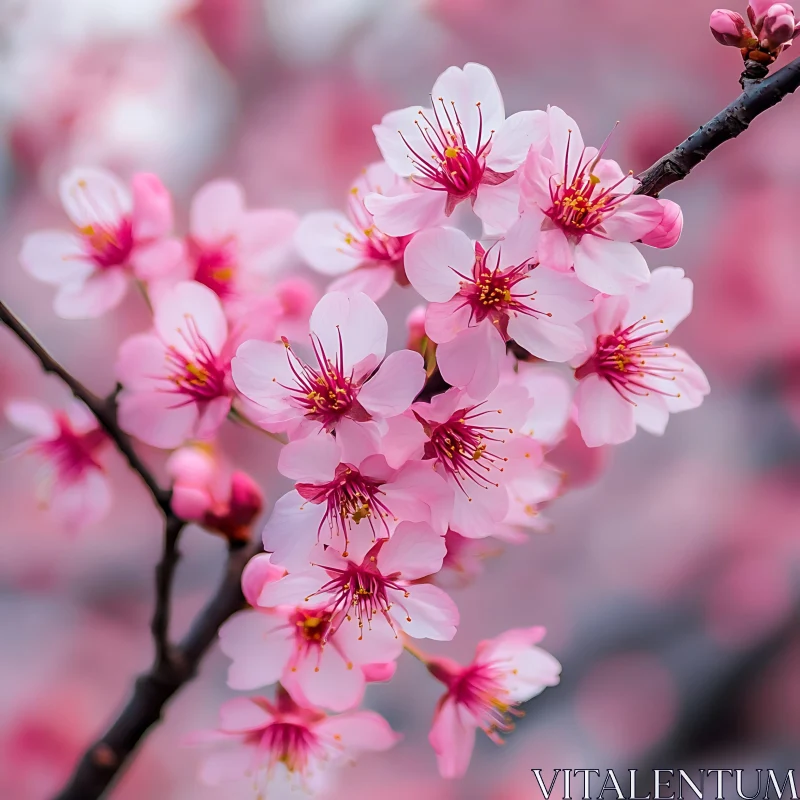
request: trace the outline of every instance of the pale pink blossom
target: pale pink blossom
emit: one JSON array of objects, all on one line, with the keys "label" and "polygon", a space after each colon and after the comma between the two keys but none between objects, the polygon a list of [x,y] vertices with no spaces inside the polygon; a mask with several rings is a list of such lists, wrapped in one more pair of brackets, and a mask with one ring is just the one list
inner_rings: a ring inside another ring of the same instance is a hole
[{"label": "pale pink blossom", "polygon": [[18,400],[7,403],[5,410],[8,421],[31,437],[18,446],[14,451],[33,454],[42,460],[42,469],[40,489],[42,500],[49,508],[54,518],[68,531],[79,530],[102,519],[109,511],[111,504],[111,493],[108,479],[98,458],[108,439],[86,407],[77,401],[71,402],[64,411],[54,411],[38,401],[30,400]]},{"label": "pale pink blossom", "polygon": [[291,442],[282,449],[278,463],[279,472],[296,481],[294,489],[278,499],[264,529],[263,536],[265,549],[273,554],[273,561],[290,570],[308,568],[317,541],[330,545],[346,556],[351,544],[368,548],[376,539],[389,536],[401,520],[428,523],[441,534],[445,532],[453,506],[452,488],[426,464],[418,462],[403,463],[399,469],[391,468],[382,454],[371,453],[346,461],[340,442],[332,437],[321,433]]},{"label": "pale pink blossom", "polygon": [[[357,627],[352,625],[340,626],[325,608],[306,608],[291,605],[238,612],[220,628],[220,645],[223,652],[233,660],[228,673],[228,686],[238,690],[252,690],[279,681],[297,702],[313,704],[335,711],[343,711],[361,703],[367,679],[366,669],[372,664],[387,664],[398,658],[402,651],[402,643],[388,626],[382,626],[367,636],[360,636]],[[323,644],[323,637],[331,625],[335,630]]]},{"label": "pale pink blossom", "polygon": [[231,747],[205,759],[200,778],[206,783],[215,786],[244,780],[263,797],[272,797],[281,792],[300,789],[312,794],[322,786],[327,772],[339,762],[347,762],[362,752],[388,750],[399,740],[386,721],[375,712],[357,711],[331,716],[316,708],[298,705],[285,691],[279,689],[274,702],[262,697],[238,697],[227,702],[220,708],[220,726],[218,730],[196,733],[188,740],[192,743],[231,743]]},{"label": "pale pink blossom", "polygon": [[291,211],[275,209],[246,209],[244,191],[236,182],[225,180],[218,180],[205,184],[192,199],[190,222],[190,234],[187,241],[188,269],[187,277],[211,288],[221,299],[233,321],[251,294],[263,291],[276,266],[276,260],[284,253],[291,242],[298,224],[297,215]]},{"label": "pale pink blossom", "polygon": [[153,332],[131,336],[120,347],[116,367],[117,378],[124,387],[119,396],[119,423],[126,432],[155,447],[174,448],[193,438],[205,439],[213,436],[226,417],[231,407],[233,388],[230,378],[230,361],[233,348],[229,340],[228,324],[219,297],[206,286],[190,281],[177,283],[156,302]]},{"label": "pale pink blossom", "polygon": [[482,729],[493,742],[502,743],[501,735],[514,729],[513,718],[521,715],[516,706],[542,693],[546,687],[558,685],[562,665],[552,656],[537,645],[545,635],[544,627],[510,630],[493,639],[481,642],[477,647],[475,659],[465,667],[447,659],[437,658],[428,661],[428,670],[448,688],[446,694],[439,700],[428,740],[436,753],[440,774],[447,779],[464,776],[469,765],[478,729]]},{"label": "pale pink blossom", "polygon": [[167,473],[173,478],[171,505],[176,514],[185,520],[199,523],[208,529],[219,533],[231,540],[247,541],[250,537],[250,526],[263,507],[263,495],[259,487],[246,472],[231,469],[211,447],[203,444],[194,444],[180,448],[171,455],[166,464]]},{"label": "pale pink blossom", "polygon": [[408,350],[396,351],[385,358],[388,327],[384,316],[372,300],[361,292],[350,296],[340,292],[331,292],[323,297],[312,312],[310,323],[311,354],[307,359],[296,353],[286,338],[282,344],[248,340],[239,347],[232,364],[233,379],[239,391],[261,409],[257,422],[272,431],[288,431],[295,436],[300,432],[319,430],[334,431],[342,441],[376,439],[384,419],[400,414],[407,409],[423,385],[425,378],[422,355]]},{"label": "pale pink blossom", "polygon": [[400,523],[389,538],[380,538],[373,543],[359,538],[351,543],[349,557],[345,558],[336,549],[318,544],[312,558],[314,567],[289,574],[276,582],[265,585],[259,603],[264,606],[295,605],[322,608],[332,616],[323,634],[323,642],[327,642],[333,634],[347,626],[358,631],[358,636],[384,635],[387,629],[397,636],[401,631],[412,637],[449,641],[455,634],[459,619],[458,611],[452,600],[441,589],[428,583],[412,583],[440,571],[446,551],[444,538],[426,523],[405,521]]},{"label": "pale pink blossom", "polygon": [[530,146],[546,136],[546,115],[540,111],[521,111],[506,119],[502,97],[492,72],[481,64],[469,63],[464,68],[450,67],[436,80],[431,93],[432,108],[413,106],[386,114],[379,125],[373,126],[378,146],[389,167],[399,176],[410,178],[422,191],[391,197],[375,194],[367,197],[366,204],[381,231],[396,236],[410,234],[431,224],[442,214],[450,216],[458,204],[469,199],[489,234],[504,232],[517,218],[519,193],[515,172],[523,162]]},{"label": "pale pink blossom", "polygon": [[744,46],[748,40],[754,40],[754,36],[747,26],[744,18],[738,13],[725,9],[717,9],[711,12],[710,21],[710,29],[716,40],[722,45],[740,48]]},{"label": "pale pink blossom", "polygon": [[486,250],[479,242],[472,243],[464,233],[452,228],[436,228],[420,232],[407,248],[407,274],[413,286],[430,302],[426,317],[426,333],[437,344],[437,361],[443,377],[452,385],[467,389],[476,398],[484,397],[497,383],[506,342],[512,339],[534,356],[553,361],[567,361],[583,349],[583,335],[576,323],[591,312],[595,292],[570,275],[539,266],[536,253],[540,237],[541,218],[525,214],[511,227],[505,237]]},{"label": "pale pink blossom", "polygon": [[591,447],[624,442],[633,437],[637,425],[654,434],[663,434],[670,414],[698,407],[710,389],[704,373],[684,351],[670,345],[665,339],[691,311],[693,287],[681,268],[664,267],[654,271],[651,283],[632,292],[629,297],[598,296],[594,314],[586,320],[587,353],[578,359],[575,377],[579,382],[574,399],[578,424],[585,442]]},{"label": "pale pink blossom", "polygon": [[623,174],[617,163],[602,157],[606,144],[599,150],[585,147],[578,125],[558,107],[549,107],[547,115],[549,133],[546,139],[532,147],[520,172],[521,202],[527,213],[538,216],[542,229],[537,256],[542,265],[561,271],[573,270],[585,284],[608,294],[622,294],[634,287],[648,282],[650,276],[646,261],[634,243],[649,234],[663,220],[664,210],[659,200],[634,193],[637,184],[633,176]]},{"label": "pale pink blossom", "polygon": [[295,239],[298,250],[311,267],[322,274],[339,278],[331,285],[330,290],[351,292],[362,291],[377,302],[396,281],[401,285],[407,285],[404,267],[404,253],[411,236],[389,236],[380,230],[365,205],[365,198],[373,193],[386,197],[401,197],[419,191],[411,182],[394,174],[384,162],[378,162],[369,166],[350,188],[346,213],[335,211],[313,212],[304,217],[299,225]]},{"label": "pale pink blossom", "polygon": [[416,426],[410,418],[402,418],[402,425],[393,423],[382,444],[394,463],[405,458],[421,458],[431,464],[435,472],[442,476],[453,492],[453,510],[450,522],[451,529],[469,538],[481,538],[492,535],[496,527],[508,513],[509,503],[507,484],[512,478],[523,479],[534,472],[542,460],[541,446],[529,437],[517,434],[530,403],[528,392],[521,386],[503,383],[480,403],[456,387],[433,398],[430,403],[418,402],[411,407]]},{"label": "pale pink blossom", "polygon": [[173,224],[171,198],[155,174],[138,174],[133,177],[129,188],[110,172],[94,168],[73,169],[61,178],[59,187],[62,206],[78,231],[72,233],[56,230],[41,231],[26,236],[20,255],[23,266],[33,277],[59,287],[54,303],[56,313],[63,318],[82,318],[97,317],[118,305],[126,291],[130,275],[144,282],[162,278],[179,265],[184,254],[180,241],[168,237]]}]

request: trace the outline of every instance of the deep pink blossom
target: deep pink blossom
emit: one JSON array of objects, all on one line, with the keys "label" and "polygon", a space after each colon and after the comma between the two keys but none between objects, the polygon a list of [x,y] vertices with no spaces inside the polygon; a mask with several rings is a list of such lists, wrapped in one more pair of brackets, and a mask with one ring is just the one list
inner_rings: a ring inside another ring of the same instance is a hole
[{"label": "deep pink blossom", "polygon": [[16,448],[16,452],[33,454],[42,460],[42,469],[40,490],[43,501],[48,505],[53,516],[67,531],[76,531],[102,519],[109,511],[111,503],[110,485],[98,456],[109,441],[87,408],[76,401],[71,402],[64,411],[54,411],[43,404],[32,400],[16,400],[8,403],[5,408],[6,416],[12,424],[31,436]]},{"label": "deep pink blossom", "polygon": [[192,438],[208,438],[216,432],[230,410],[233,394],[230,372],[231,347],[228,325],[219,297],[207,287],[195,282],[180,282],[163,295],[156,304],[153,332],[131,336],[120,347],[116,367],[117,378],[124,387],[119,396],[119,421],[123,430],[151,445],[164,448],[173,448]]},{"label": "deep pink blossom", "polygon": [[446,530],[453,504],[452,489],[423,462],[404,462],[399,469],[391,468],[383,455],[376,453],[346,461],[339,441],[324,434],[312,435],[285,445],[279,458],[278,469],[284,475],[296,481],[295,489],[278,499],[263,532],[265,549],[273,554],[273,561],[291,570],[308,568],[316,542],[330,545],[346,556],[352,543],[368,548],[376,539],[389,536],[401,520],[428,523],[442,535]]},{"label": "deep pink blossom", "polygon": [[322,637],[326,643],[335,632],[346,626],[357,628],[359,636],[366,637],[389,628],[396,636],[401,631],[412,637],[449,641],[455,634],[459,619],[458,610],[447,594],[432,584],[411,583],[440,571],[446,551],[444,538],[426,523],[405,521],[399,524],[390,538],[380,538],[374,543],[360,539],[353,541],[347,559],[333,548],[318,544],[312,558],[315,567],[290,574],[276,582],[265,585],[259,604],[266,606],[293,605],[321,608],[332,616]]},{"label": "deep pink blossom", "polygon": [[430,303],[426,317],[426,333],[437,344],[437,359],[442,376],[452,385],[468,389],[474,397],[485,397],[497,384],[506,341],[512,339],[535,356],[552,361],[567,361],[583,348],[583,336],[576,323],[591,312],[594,292],[572,276],[539,266],[536,254],[540,237],[541,219],[525,214],[513,225],[503,239],[486,249],[478,242],[473,244],[465,234],[453,228],[435,228],[419,233],[407,249],[407,273],[412,284]]},{"label": "deep pink blossom", "polygon": [[521,111],[506,119],[502,97],[492,72],[481,64],[469,63],[464,68],[450,67],[436,80],[431,93],[432,109],[414,106],[392,112],[384,116],[380,124],[373,127],[378,145],[389,167],[400,177],[409,177],[422,191],[393,197],[373,194],[365,201],[378,227],[386,233],[398,236],[412,233],[431,224],[442,212],[448,217],[459,203],[469,200],[489,233],[504,232],[518,217],[518,185],[514,175],[532,143],[544,137],[547,119],[542,111]]},{"label": "deep pink blossom", "polygon": [[621,294],[650,280],[646,260],[633,243],[647,236],[663,219],[664,209],[658,200],[634,193],[637,184],[632,176],[623,174],[617,163],[602,157],[606,144],[599,150],[585,147],[578,125],[558,107],[550,107],[547,113],[548,135],[543,141],[532,146],[520,174],[521,205],[541,221],[542,231],[538,248],[540,264],[561,271],[573,270],[585,284],[608,294]]},{"label": "deep pink blossom", "polygon": [[202,780],[211,785],[223,785],[230,782],[245,781],[264,797],[300,789],[312,793],[324,785],[327,771],[339,762],[344,762],[365,751],[381,751],[391,748],[399,739],[382,717],[368,710],[329,716],[319,709],[299,705],[284,691],[279,689],[274,702],[262,697],[239,697],[225,703],[220,710],[220,727],[217,731],[200,732],[192,736],[189,741],[195,743],[229,742],[232,748],[206,758],[201,774]]},{"label": "deep pink blossom", "polygon": [[304,217],[297,230],[296,243],[301,254],[317,272],[338,278],[329,289],[334,291],[363,292],[376,301],[386,293],[395,280],[402,285],[407,284],[404,268],[404,253],[411,236],[389,236],[380,230],[365,205],[365,198],[373,193],[386,197],[401,197],[420,191],[411,182],[394,174],[384,162],[378,162],[369,166],[349,189],[346,213],[331,211],[313,212]]},{"label": "deep pink blossom", "polygon": [[479,643],[474,661],[465,667],[443,658],[430,659],[428,670],[448,688],[438,703],[429,740],[436,753],[440,773],[446,778],[456,778],[464,775],[470,762],[477,730],[481,729],[496,743],[502,743],[501,734],[514,730],[513,718],[522,715],[515,706],[543,692],[546,687],[558,685],[561,667],[556,659],[537,645],[544,637],[545,629],[540,627],[507,631],[496,638]]},{"label": "deep pink blossom", "polygon": [[704,373],[684,351],[670,345],[665,338],[691,311],[693,282],[685,277],[682,269],[664,267],[655,271],[651,283],[632,292],[629,297],[598,296],[594,314],[586,320],[587,353],[576,360],[579,365],[574,373],[579,382],[574,399],[578,423],[585,442],[590,446],[621,443],[633,437],[637,424],[652,433],[664,433],[670,413],[698,407],[710,389]]},{"label": "deep pink blossom", "polygon": [[161,279],[180,264],[183,252],[181,242],[168,237],[172,227],[172,206],[169,194],[155,175],[136,174],[129,188],[110,172],[93,168],[79,168],[63,176],[59,185],[62,205],[77,231],[72,233],[56,230],[39,231],[26,237],[20,255],[21,262],[27,271],[36,278],[59,287],[54,303],[56,313],[63,318],[86,318],[99,316],[117,305],[125,293],[131,274],[143,282]]},{"label": "deep pink blossom", "polygon": [[382,420],[405,411],[421,388],[425,378],[422,355],[406,350],[394,352],[384,359],[388,328],[386,319],[372,300],[361,292],[350,296],[340,292],[331,292],[322,298],[310,317],[310,354],[306,356],[296,352],[286,339],[282,344],[248,340],[239,347],[232,364],[233,379],[239,391],[261,409],[258,422],[273,431],[333,430],[345,442],[377,437]]}]

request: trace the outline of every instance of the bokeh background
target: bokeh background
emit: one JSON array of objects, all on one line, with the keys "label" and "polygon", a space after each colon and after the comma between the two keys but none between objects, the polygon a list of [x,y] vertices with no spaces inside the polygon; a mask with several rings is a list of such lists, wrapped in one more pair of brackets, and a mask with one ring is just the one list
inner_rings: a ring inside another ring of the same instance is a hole
[{"label": "bokeh background", "polygon": [[[441,651],[466,660],[477,642],[509,627],[539,623],[549,628],[546,644],[564,663],[563,683],[534,701],[503,749],[481,740],[467,779],[452,784],[439,780],[426,737],[438,688],[414,659],[402,660],[394,683],[370,687],[367,702],[406,735],[397,749],[345,769],[332,797],[511,800],[538,796],[530,768],[795,767],[800,738],[800,209],[798,205],[800,96],[770,111],[667,194],[685,208],[685,237],[672,251],[649,250],[650,266],[681,265],[695,281],[695,313],[675,337],[709,373],[713,391],[701,409],[673,417],[663,440],[641,433],[631,442],[584,465],[574,491],[547,510],[550,528],[488,561],[478,581],[454,593],[464,620],[456,641]],[[74,164],[102,164],[122,172],[157,171],[175,194],[182,224],[191,193],[209,178],[231,176],[244,183],[250,204],[309,210],[340,206],[350,179],[378,154],[370,128],[387,110],[422,101],[440,70],[472,60],[488,64],[497,76],[509,111],[559,104],[579,120],[587,141],[600,142],[619,119],[610,152],[627,169],[642,170],[737,96],[740,56],[714,42],[706,25],[716,0],[242,0],[1,0],[0,16],[0,293],[58,357],[99,394],[110,390],[117,343],[146,324],[145,312],[132,292],[121,309],[97,321],[65,322],[51,312],[51,290],[23,274],[16,256],[26,231],[64,223],[54,194],[58,173]],[[5,800],[44,800],[59,787],[80,752],[124,700],[132,679],[152,658],[147,625],[161,534],[159,516],[134,476],[109,453],[117,506],[111,518],[80,535],[58,528],[37,503],[35,463],[13,459],[0,462],[0,796]],[[215,724],[228,661],[215,649],[203,665],[201,676],[169,706],[164,725],[149,738],[113,796],[126,800],[240,800],[197,783],[201,752],[180,746],[186,732]],[[192,527],[185,536],[175,602],[175,630],[182,630],[218,581],[223,542]],[[6,331],[0,331],[0,402],[29,395],[59,402],[66,393]],[[225,452],[257,476],[272,500],[285,488],[270,475],[276,452],[265,438],[228,426]],[[395,288],[383,304],[401,346],[405,313],[416,303],[411,290]],[[19,433],[0,428],[0,449],[19,442]]]}]

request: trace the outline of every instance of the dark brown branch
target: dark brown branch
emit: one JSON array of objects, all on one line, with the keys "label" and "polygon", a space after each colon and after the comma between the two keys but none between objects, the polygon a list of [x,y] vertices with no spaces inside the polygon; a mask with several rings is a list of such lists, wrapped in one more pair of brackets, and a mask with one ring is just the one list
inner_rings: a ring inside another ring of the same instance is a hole
[{"label": "dark brown branch", "polygon": [[196,619],[187,635],[173,651],[169,660],[158,663],[136,680],[132,695],[109,729],[84,754],[69,782],[54,800],[95,800],[103,796],[149,729],[160,721],[164,707],[171,697],[195,676],[202,657],[215,640],[219,626],[245,604],[240,586],[241,574],[247,561],[257,552],[257,548],[240,547],[230,552],[224,577],[217,591]]},{"label": "dark brown branch", "polygon": [[173,660],[174,656],[169,643],[169,628],[171,605],[171,594],[175,571],[179,559],[178,540],[186,522],[171,514],[166,520],[162,558],[156,567],[155,576],[156,596],[151,628],[155,650],[155,664],[156,670]]},{"label": "dark brown branch", "polygon": [[74,395],[86,405],[133,470],[141,477],[157,504],[168,518],[173,515],[170,508],[170,492],[161,488],[152,474],[136,453],[130,437],[119,428],[116,417],[115,394],[108,399],[100,398],[86,387],[49,354],[29,330],[4,303],[0,302],[0,321],[7,326],[36,357],[45,371],[56,375],[67,385]]},{"label": "dark brown branch", "polygon": [[655,197],[668,186],[683,179],[715,149],[744,132],[756,117],[776,105],[785,97],[800,87],[800,57],[759,83],[752,84],[732,103],[673,150],[637,177],[641,184],[637,193]]}]

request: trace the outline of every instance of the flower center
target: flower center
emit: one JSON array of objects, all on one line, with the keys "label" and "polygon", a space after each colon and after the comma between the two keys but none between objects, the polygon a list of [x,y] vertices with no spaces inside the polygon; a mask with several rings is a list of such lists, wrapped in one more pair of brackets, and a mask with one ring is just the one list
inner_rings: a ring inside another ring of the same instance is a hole
[{"label": "flower center", "polygon": [[186,328],[178,330],[192,355],[188,356],[173,345],[168,347],[165,354],[170,372],[167,379],[171,385],[169,390],[184,395],[187,403],[192,402],[210,401],[227,393],[225,385],[225,371],[209,345],[200,333],[192,315],[185,315]]},{"label": "flower center", "polygon": [[384,482],[364,476],[351,465],[341,464],[337,466],[333,480],[324,484],[314,484],[298,483],[295,488],[303,498],[315,504],[326,504],[326,510],[318,529],[318,536],[327,522],[332,539],[335,535],[343,535],[345,546],[343,557],[348,556],[349,536],[353,524],[357,525],[363,520],[367,520],[372,533],[373,540],[377,538],[376,525],[382,528],[381,535],[388,537],[390,533],[386,519],[392,514],[381,497],[385,494],[380,488]]},{"label": "flower center", "polygon": [[357,619],[360,632],[359,639],[363,638],[364,626],[371,630],[371,624],[376,615],[382,616],[394,631],[395,627],[389,612],[394,604],[389,595],[390,591],[399,592],[404,598],[409,596],[408,591],[389,576],[382,575],[377,566],[377,558],[381,548],[388,539],[384,537],[376,542],[359,565],[349,560],[345,568],[324,567],[331,579],[309,598],[327,595],[329,599],[325,607],[331,615],[331,621],[326,628],[323,638],[323,645],[326,644],[331,634],[336,632],[345,620]]},{"label": "flower center", "polygon": [[89,225],[79,229],[88,255],[100,269],[104,269],[124,265],[128,260],[134,245],[131,219],[123,218],[116,227],[108,227],[100,225]]},{"label": "flower center", "polygon": [[615,190],[627,179],[627,175],[613,185],[605,189],[599,188],[600,180],[593,172],[607,145],[607,139],[594,158],[589,160],[585,147],[571,177],[569,173],[568,156],[570,150],[571,132],[568,136],[567,154],[564,167],[564,178],[560,183],[553,177],[550,181],[551,208],[544,213],[567,234],[579,237],[592,231],[623,202],[630,197],[632,193],[614,194]]},{"label": "flower center", "polygon": [[524,713],[516,708],[507,691],[501,683],[501,671],[494,664],[476,664],[466,670],[450,687],[450,692],[456,702],[464,706],[475,717],[486,734],[496,743],[502,743],[499,733],[509,733],[514,727],[512,717],[522,717]]},{"label": "flower center", "polygon": [[60,478],[69,481],[78,479],[89,469],[101,469],[100,465],[95,457],[96,451],[103,445],[106,440],[105,434],[99,429],[95,429],[83,434],[79,434],[74,431],[65,415],[58,413],[56,417],[59,428],[59,432],[56,438],[39,443],[35,448],[47,458],[55,462]]},{"label": "flower center", "polygon": [[295,355],[287,339],[282,337],[290,367],[295,379],[295,386],[281,386],[291,392],[294,403],[304,410],[307,418],[321,422],[327,430],[331,430],[342,417],[347,416],[357,421],[366,421],[371,417],[357,401],[359,386],[352,381],[352,373],[348,376],[344,374],[343,342],[339,331],[339,348],[334,361],[328,358],[318,337],[312,334],[310,338],[317,365],[313,366],[307,364]]},{"label": "flower center", "polygon": [[668,329],[663,328],[664,320],[648,321],[644,315],[640,320],[625,328],[618,326],[614,333],[598,336],[594,355],[576,370],[575,377],[580,380],[593,372],[608,381],[621,397],[632,405],[636,405],[635,397],[648,397],[651,393],[678,398],[681,394],[668,391],[668,384],[675,381],[683,369],[670,366],[667,360],[677,355],[666,342],[654,341],[668,333]]},{"label": "flower center", "polygon": [[226,242],[214,247],[203,247],[190,239],[189,244],[189,252],[195,263],[195,271],[194,280],[208,287],[223,299],[229,298],[235,292],[233,282],[236,275],[237,262],[234,242]]},{"label": "flower center", "polygon": [[459,293],[471,310],[470,322],[479,323],[488,318],[497,326],[503,336],[507,338],[507,323],[510,314],[543,315],[552,316],[552,314],[535,309],[531,304],[536,292],[530,293],[518,290],[518,284],[525,279],[537,265],[529,259],[518,265],[500,269],[501,250],[499,248],[493,265],[488,262],[489,253],[476,243],[476,256],[471,276],[454,271],[462,279]]},{"label": "flower center", "polygon": [[428,422],[416,415],[429,437],[424,449],[424,459],[435,459],[445,472],[454,478],[462,490],[465,480],[484,487],[500,485],[488,478],[493,469],[503,472],[506,459],[491,451],[492,444],[505,441],[494,434],[502,432],[493,426],[484,424],[490,420],[481,419],[488,415],[501,414],[502,410],[478,410],[482,404],[456,411],[446,422],[433,426]]},{"label": "flower center", "polygon": [[277,763],[282,763],[290,773],[297,773],[303,776],[307,775],[311,760],[315,758],[324,756],[325,751],[319,739],[307,725],[284,721],[276,721],[267,726],[260,735],[259,748],[270,753],[267,767],[268,773]]}]

